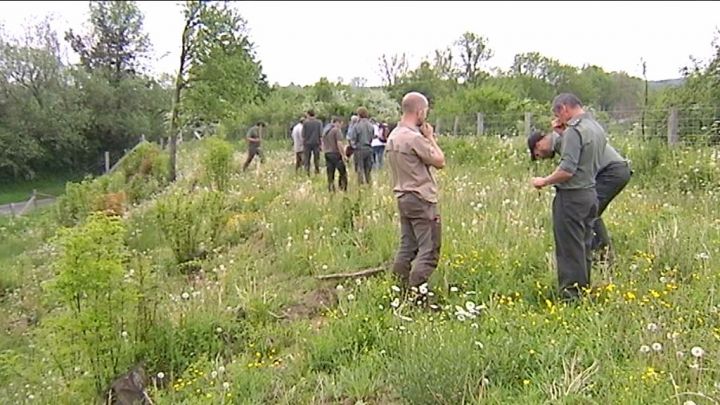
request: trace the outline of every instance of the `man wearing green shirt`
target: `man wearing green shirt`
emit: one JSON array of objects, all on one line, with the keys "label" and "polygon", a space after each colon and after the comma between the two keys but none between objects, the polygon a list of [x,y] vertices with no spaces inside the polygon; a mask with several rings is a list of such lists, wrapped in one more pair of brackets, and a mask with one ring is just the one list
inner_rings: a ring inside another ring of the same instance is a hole
[{"label": "man wearing green shirt", "polygon": [[256,125],[250,128],[247,134],[246,139],[248,143],[248,155],[246,160],[243,166],[243,171],[246,171],[248,167],[256,155],[260,157],[261,163],[264,163],[264,157],[261,150],[261,141],[265,126],[265,122],[258,122]]},{"label": "man wearing green shirt", "polygon": [[607,143],[604,129],[584,110],[581,102],[574,94],[564,93],[557,96],[553,102],[553,112],[558,121],[567,126],[563,134],[560,164],[550,176],[532,178],[531,183],[537,190],[550,185],[556,186],[556,193],[552,208],[553,223],[559,290],[562,299],[569,300],[579,298],[584,288],[590,287],[590,276],[592,263],[591,248],[593,237],[593,227],[598,211],[598,201],[595,186],[595,180]]},{"label": "man wearing green shirt", "polygon": [[[611,145],[607,144],[599,164],[599,170],[595,180],[598,199],[598,217],[595,222],[592,249],[601,251],[610,250],[612,246],[607,229],[601,216],[613,200],[625,187],[629,183],[632,173],[628,161],[619,154]],[[563,137],[557,132],[553,131],[548,135],[541,132],[533,132],[528,139],[528,145],[530,152],[531,160],[553,158],[556,154],[561,155]],[[565,130],[564,126],[560,125],[557,130]]]}]

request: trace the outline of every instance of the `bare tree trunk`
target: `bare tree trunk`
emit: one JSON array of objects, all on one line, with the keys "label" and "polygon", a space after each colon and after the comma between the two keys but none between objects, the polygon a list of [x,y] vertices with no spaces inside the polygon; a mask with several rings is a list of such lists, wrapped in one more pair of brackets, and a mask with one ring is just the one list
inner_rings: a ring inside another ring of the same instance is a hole
[{"label": "bare tree trunk", "polygon": [[191,18],[186,21],[183,31],[181,47],[180,64],[175,83],[175,91],[172,112],[171,124],[169,142],[169,151],[170,155],[169,164],[169,181],[174,182],[177,176],[176,166],[177,154],[177,136],[179,129],[179,109],[181,98],[181,93],[185,84],[184,79],[184,73],[186,68],[188,53],[188,47],[189,33],[193,23]]}]

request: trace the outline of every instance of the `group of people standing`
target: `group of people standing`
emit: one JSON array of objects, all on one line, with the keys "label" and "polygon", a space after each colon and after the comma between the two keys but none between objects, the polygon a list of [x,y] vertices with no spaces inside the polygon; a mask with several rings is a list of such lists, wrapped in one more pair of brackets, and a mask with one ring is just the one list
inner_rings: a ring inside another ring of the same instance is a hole
[{"label": "group of people standing", "polygon": [[320,153],[323,152],[327,174],[329,191],[335,191],[335,173],[338,172],[338,187],[343,191],[347,191],[347,163],[352,159],[358,178],[358,185],[371,184],[371,170],[382,168],[385,145],[389,132],[389,128],[386,123],[378,123],[370,118],[368,110],[364,107],[359,107],[356,114],[351,117],[346,133],[343,136],[344,120],[339,117],[334,117],[325,127],[312,109],[307,112],[292,129],[291,134],[295,156],[295,169],[297,173],[303,165],[307,175],[311,175],[311,163],[313,163],[315,174],[320,174]]},{"label": "group of people standing", "polygon": [[[334,118],[325,128],[312,109],[292,129],[296,173],[303,164],[309,177],[312,157],[316,175],[320,172],[320,150],[324,153],[330,191],[335,191],[335,171],[339,173],[339,189],[347,190],[347,163],[352,156],[359,184],[370,184],[372,167],[382,168],[384,154],[390,169],[393,193],[396,198],[400,223],[400,241],[392,269],[406,290],[416,292],[422,300],[427,291],[426,284],[437,266],[440,256],[442,227],[438,199],[438,186],[432,170],[445,168],[445,157],[432,126],[426,121],[429,110],[428,100],[422,93],[412,92],[404,96],[401,103],[402,117],[392,130],[384,123],[371,122],[367,109],[361,106],[351,120],[343,137],[343,118]],[[594,253],[610,253],[610,238],[601,216],[611,202],[627,185],[633,173],[628,162],[608,142],[604,129],[584,108],[580,100],[574,94],[564,93],[556,96],[552,103],[553,129],[549,134],[538,131],[529,134],[527,141],[531,160],[545,159],[560,155],[560,162],[551,175],[531,178],[531,185],[538,189],[553,185],[557,191],[551,208],[559,293],[562,300],[578,299],[589,285]],[[262,127],[260,123],[248,132],[248,157],[245,168],[256,154],[260,156],[258,134]]]}]

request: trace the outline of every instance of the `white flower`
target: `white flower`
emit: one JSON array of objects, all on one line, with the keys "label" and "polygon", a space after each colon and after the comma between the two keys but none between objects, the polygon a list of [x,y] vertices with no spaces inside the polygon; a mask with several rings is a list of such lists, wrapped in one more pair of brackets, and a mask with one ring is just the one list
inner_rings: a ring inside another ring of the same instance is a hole
[{"label": "white flower", "polygon": [[661,352],[662,350],[662,344],[657,342],[652,344],[652,349],[656,352]]},{"label": "white flower", "polygon": [[456,287],[454,286],[450,288],[450,291],[453,292],[457,292],[460,290]]},{"label": "white flower", "polygon": [[191,297],[190,296],[187,292],[183,292],[181,296],[182,299],[187,300]]},{"label": "white flower", "polygon": [[391,303],[391,307],[396,308],[398,308],[400,304],[400,302],[399,298],[395,298]]},{"label": "white flower", "polygon": [[640,352],[644,354],[649,353],[651,351],[650,347],[646,345],[642,345],[640,348]]},{"label": "white flower", "polygon": [[322,268],[323,270],[327,270],[328,268],[328,266],[327,265],[323,265]]},{"label": "white flower", "polygon": [[689,368],[693,370],[699,370],[699,366],[700,367],[698,363],[693,363],[689,365]]},{"label": "white flower", "polygon": [[223,329],[221,327],[217,327],[216,330],[217,333],[222,333],[223,331]]},{"label": "white flower", "polygon": [[336,290],[341,291],[345,288],[343,286],[342,284],[338,284],[336,287]]},{"label": "white flower", "polygon": [[348,294],[347,297],[348,300],[354,300],[354,298],[355,298],[353,294]]},{"label": "white flower", "polygon": [[225,368],[224,366],[220,366],[218,369],[219,374],[220,373],[224,373],[226,369]]},{"label": "white flower", "polygon": [[309,237],[308,234],[304,234],[306,235],[303,235],[303,239],[306,240],[308,240]]},{"label": "white flower", "polygon": [[684,402],[683,405],[696,405],[696,403],[695,402],[691,400],[688,400]]},{"label": "white flower", "polygon": [[211,374],[211,378],[214,379],[217,377],[218,373],[216,371],[212,371]]},{"label": "white flower", "polygon": [[224,382],[223,384],[223,388],[226,390],[230,388],[230,383],[228,382]]},{"label": "white flower", "polygon": [[362,284],[362,280],[360,279],[356,279],[355,282],[357,286],[358,284],[358,286]]},{"label": "white flower", "polygon": [[419,293],[423,295],[427,294],[428,292],[428,287],[427,283],[423,283],[423,284],[419,286]]},{"label": "white flower", "polygon": [[657,325],[654,323],[649,323],[647,326],[647,330],[651,332],[655,332],[659,329]]},{"label": "white flower", "polygon": [[397,293],[401,292],[401,290],[398,286],[394,285],[391,288],[391,290]]},{"label": "white flower", "polygon": [[691,349],[691,353],[694,357],[699,358],[703,357],[705,353],[705,352],[703,348],[698,346],[696,346]]},{"label": "white flower", "polygon": [[158,372],[157,374],[157,378],[162,380],[165,376],[163,372]]},{"label": "white flower", "polygon": [[464,322],[465,318],[464,314],[460,313],[458,314],[456,314],[458,320],[462,322],[463,320]]},{"label": "white flower", "polygon": [[484,345],[479,341],[475,341],[474,344],[481,349],[485,348],[484,347]]}]

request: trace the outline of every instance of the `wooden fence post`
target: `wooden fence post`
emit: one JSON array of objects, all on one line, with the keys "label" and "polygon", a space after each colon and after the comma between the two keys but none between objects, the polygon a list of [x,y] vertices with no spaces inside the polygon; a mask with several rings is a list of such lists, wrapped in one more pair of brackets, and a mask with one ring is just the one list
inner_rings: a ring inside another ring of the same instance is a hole
[{"label": "wooden fence post", "polygon": [[453,131],[453,136],[457,136],[459,121],[459,116],[455,116],[454,120]]},{"label": "wooden fence post", "polygon": [[476,132],[478,136],[482,136],[484,133],[484,118],[483,113],[478,112],[477,115],[477,127]]},{"label": "wooden fence post", "polygon": [[105,167],[105,173],[108,173],[110,169],[110,158],[109,151],[105,151],[104,155]]},{"label": "wooden fence post", "polygon": [[532,118],[533,114],[530,112],[526,112],[524,118],[524,124],[525,136],[529,136],[532,126]]},{"label": "wooden fence post", "polygon": [[668,145],[672,146],[676,145],[679,141],[678,122],[678,112],[677,107],[672,107],[669,114],[668,119]]},{"label": "wooden fence post", "polygon": [[37,209],[37,190],[35,189],[34,188],[32,196],[33,206],[34,209]]},{"label": "wooden fence post", "polygon": [[9,205],[12,218],[13,217],[15,217],[15,214],[14,203],[11,202]]}]

